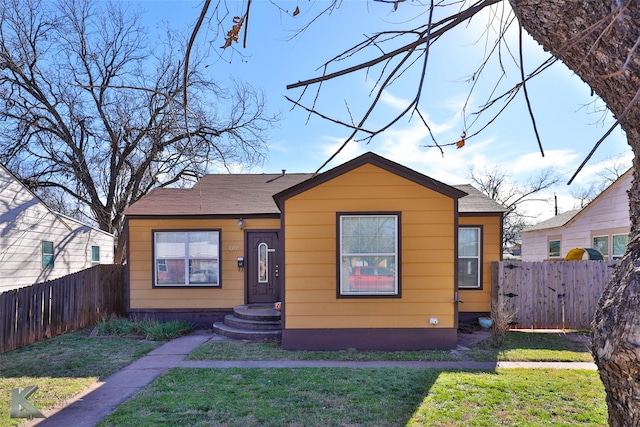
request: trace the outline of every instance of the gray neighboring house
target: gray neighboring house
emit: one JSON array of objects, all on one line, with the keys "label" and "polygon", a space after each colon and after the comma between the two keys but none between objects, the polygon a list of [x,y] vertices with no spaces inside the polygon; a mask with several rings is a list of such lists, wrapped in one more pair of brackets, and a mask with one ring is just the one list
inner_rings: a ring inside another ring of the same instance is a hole
[{"label": "gray neighboring house", "polygon": [[114,259],[114,236],[110,234],[53,211],[7,169],[0,164],[0,293],[10,290],[61,277],[90,267],[96,264],[112,264]]},{"label": "gray neighboring house", "polygon": [[629,169],[584,208],[565,212],[533,226],[524,229],[521,234],[522,240],[522,261],[560,260],[564,259],[570,250],[576,248],[594,248],[599,250],[607,261],[620,258],[624,255],[629,238],[630,227],[628,191],[631,187],[633,169]]}]

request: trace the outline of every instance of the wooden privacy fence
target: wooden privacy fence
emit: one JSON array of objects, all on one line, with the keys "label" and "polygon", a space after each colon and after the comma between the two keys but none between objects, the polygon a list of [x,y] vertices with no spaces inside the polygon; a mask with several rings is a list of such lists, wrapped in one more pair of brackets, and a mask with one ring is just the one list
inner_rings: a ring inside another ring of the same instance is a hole
[{"label": "wooden privacy fence", "polygon": [[43,339],[89,326],[111,313],[122,314],[126,313],[124,277],[124,270],[122,265],[98,265],[91,268],[54,280],[18,289],[0,293],[0,353],[28,345]]},{"label": "wooden privacy fence", "polygon": [[516,327],[521,328],[548,329],[589,329],[600,297],[615,267],[615,261],[591,261],[554,261],[534,262],[504,261],[492,263],[492,304],[503,304],[506,310],[515,314]]}]

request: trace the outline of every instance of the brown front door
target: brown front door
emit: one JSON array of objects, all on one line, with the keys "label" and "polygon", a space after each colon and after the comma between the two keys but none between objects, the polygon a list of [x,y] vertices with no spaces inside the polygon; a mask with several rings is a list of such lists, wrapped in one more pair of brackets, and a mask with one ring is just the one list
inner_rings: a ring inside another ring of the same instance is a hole
[{"label": "brown front door", "polygon": [[247,280],[247,304],[269,303],[273,303],[280,300],[280,279],[278,233],[277,231],[247,231],[247,264],[245,269]]}]

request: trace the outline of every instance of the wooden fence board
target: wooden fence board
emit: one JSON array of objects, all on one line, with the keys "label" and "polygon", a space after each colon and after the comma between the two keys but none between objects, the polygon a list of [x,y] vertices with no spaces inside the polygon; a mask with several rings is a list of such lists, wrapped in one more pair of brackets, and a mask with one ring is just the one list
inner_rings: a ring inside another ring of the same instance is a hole
[{"label": "wooden fence board", "polygon": [[65,332],[69,332],[89,326],[111,313],[122,315],[126,313],[125,300],[124,269],[122,265],[98,265],[89,269],[48,282],[0,293],[0,354]]},{"label": "wooden fence board", "polygon": [[586,329],[590,328],[598,301],[615,267],[615,262],[611,261],[562,261],[534,262],[504,261],[492,263],[492,272],[496,276],[492,278],[492,304],[504,302],[506,310],[516,313],[515,326],[519,328],[546,329]]}]

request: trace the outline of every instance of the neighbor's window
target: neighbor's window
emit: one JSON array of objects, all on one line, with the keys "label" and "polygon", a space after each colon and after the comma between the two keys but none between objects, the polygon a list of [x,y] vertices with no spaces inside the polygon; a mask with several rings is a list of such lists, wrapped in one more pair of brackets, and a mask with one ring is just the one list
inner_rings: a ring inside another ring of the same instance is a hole
[{"label": "neighbor's window", "polygon": [[154,286],[219,286],[220,232],[211,230],[201,231],[157,231],[153,233],[154,239]]},{"label": "neighbor's window", "polygon": [[50,241],[42,241],[42,268],[54,268],[54,243]]},{"label": "neighbor's window", "polygon": [[598,249],[603,255],[605,260],[609,258],[609,236],[595,236],[597,237],[593,237],[593,248]]},{"label": "neighbor's window", "polygon": [[397,266],[399,265],[398,254],[399,214],[389,214],[364,215],[356,214],[341,214],[339,218],[339,238],[340,268],[339,275],[340,279],[339,290],[340,295],[350,296],[363,295],[395,296],[399,295],[399,282]]},{"label": "neighbor's window", "polygon": [[560,257],[560,240],[550,240],[549,243],[549,248],[548,253],[549,258],[556,257]]},{"label": "neighbor's window", "polygon": [[100,247],[98,246],[92,246],[91,249],[91,260],[92,264],[99,264],[100,262]]},{"label": "neighbor's window", "polygon": [[612,235],[612,259],[620,259],[625,254],[628,242],[629,242],[629,238],[628,234],[622,234],[618,235]]},{"label": "neighbor's window", "polygon": [[481,258],[481,229],[478,227],[460,227],[458,230],[458,287],[462,289],[477,289],[481,288],[480,274]]}]

